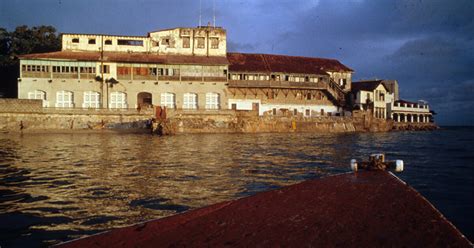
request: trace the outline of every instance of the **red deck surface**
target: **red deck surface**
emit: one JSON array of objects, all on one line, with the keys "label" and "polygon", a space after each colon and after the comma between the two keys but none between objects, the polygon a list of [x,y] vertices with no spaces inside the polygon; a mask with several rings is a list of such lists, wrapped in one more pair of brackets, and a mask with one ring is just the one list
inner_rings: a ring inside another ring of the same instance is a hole
[{"label": "red deck surface", "polygon": [[194,247],[211,246],[290,246],[294,247],[309,246],[337,246],[378,247],[382,246],[431,247],[472,247],[471,243],[451,224],[420,194],[387,172],[372,171],[353,174],[345,174],[308,181],[277,190],[262,193],[249,197],[222,203],[134,226],[123,228],[62,244],[63,247],[144,247],[189,246]]}]

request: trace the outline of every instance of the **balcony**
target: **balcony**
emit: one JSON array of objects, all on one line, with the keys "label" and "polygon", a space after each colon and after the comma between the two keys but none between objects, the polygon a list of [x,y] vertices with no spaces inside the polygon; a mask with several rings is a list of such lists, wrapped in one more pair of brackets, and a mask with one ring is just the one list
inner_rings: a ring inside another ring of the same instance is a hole
[{"label": "balcony", "polygon": [[239,80],[229,80],[229,87],[240,88],[273,88],[296,89],[314,89],[327,90],[327,84],[324,82],[316,82],[318,83],[310,82],[303,82],[281,81],[259,81]]},{"label": "balcony", "polygon": [[24,71],[23,73],[22,71],[22,77],[27,78],[50,78],[51,74],[50,72],[28,72]]}]

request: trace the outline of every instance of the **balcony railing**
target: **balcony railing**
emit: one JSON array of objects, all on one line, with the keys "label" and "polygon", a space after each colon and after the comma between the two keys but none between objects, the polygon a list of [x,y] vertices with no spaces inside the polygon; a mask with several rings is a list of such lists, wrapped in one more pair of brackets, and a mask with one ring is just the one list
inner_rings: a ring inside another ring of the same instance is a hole
[{"label": "balcony railing", "polygon": [[163,81],[179,81],[180,78],[179,75],[174,75],[172,76],[158,76],[158,80]]},{"label": "balcony railing", "polygon": [[68,79],[78,79],[79,77],[78,73],[53,73],[53,78]]},{"label": "balcony railing", "polygon": [[299,88],[316,89],[327,89],[327,84],[323,82],[316,82],[318,83],[310,82],[301,82],[279,81],[259,81],[239,80],[229,80],[229,87],[242,88],[296,88],[301,89]]},{"label": "balcony railing", "polygon": [[50,72],[22,72],[22,77],[27,78],[50,78],[51,74]]}]

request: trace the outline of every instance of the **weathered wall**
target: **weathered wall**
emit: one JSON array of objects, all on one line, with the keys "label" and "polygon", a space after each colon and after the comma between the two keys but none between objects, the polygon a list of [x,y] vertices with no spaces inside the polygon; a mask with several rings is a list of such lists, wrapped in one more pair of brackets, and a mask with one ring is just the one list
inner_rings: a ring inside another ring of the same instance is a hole
[{"label": "weathered wall", "polygon": [[354,126],[357,131],[378,132],[386,132],[392,130],[392,129],[394,122],[391,120],[382,119],[376,118],[374,117],[372,111],[353,111],[352,115],[352,119],[354,124]]},{"label": "weathered wall", "polygon": [[150,119],[153,115],[153,110],[143,110],[139,112],[135,110],[118,110],[100,109],[70,109],[42,108],[42,100],[6,99],[0,99],[0,131],[25,131],[48,130],[88,129],[100,129],[104,128],[125,129],[145,128],[146,120]]},{"label": "weathered wall", "polygon": [[1,112],[8,113],[16,113],[20,112],[33,113],[38,113],[42,111],[43,109],[42,104],[42,100],[17,99],[0,98],[0,114]]},{"label": "weathered wall", "polygon": [[[67,114],[57,113],[53,114],[39,113],[0,113],[0,131],[21,131],[54,130],[67,130],[90,129],[144,129],[147,117],[143,115],[132,115],[116,114],[112,115],[90,114]],[[24,125],[22,130],[20,125],[20,124]]]},{"label": "weathered wall", "polygon": [[422,131],[435,130],[440,128],[435,124],[433,123],[399,123],[395,122],[393,126],[392,130],[405,131]]},{"label": "weathered wall", "polygon": [[[163,129],[166,134],[193,133],[246,133],[269,132],[343,132],[368,131],[372,132],[396,130],[422,130],[435,129],[436,125],[430,123],[416,124],[411,123],[401,124],[374,118],[370,112],[355,112],[353,117],[347,117],[325,116],[308,118],[300,115],[296,116],[258,116],[257,111],[210,110],[195,110],[191,111],[181,110],[169,110],[167,114],[167,120],[163,122]],[[0,99],[0,132],[10,131],[65,130],[96,129],[114,129],[146,131],[146,121],[154,116],[154,111],[145,109],[140,112],[134,110],[84,109],[66,109],[42,108],[40,100]]]},{"label": "weathered wall", "polygon": [[237,111],[237,112],[228,111],[219,113],[210,113],[188,114],[184,113],[178,114],[172,114],[164,123],[164,132],[167,134],[190,133],[248,133],[271,132],[352,132],[356,131],[351,118],[345,117],[329,117],[307,118],[299,116],[277,116],[257,116],[256,112]]}]

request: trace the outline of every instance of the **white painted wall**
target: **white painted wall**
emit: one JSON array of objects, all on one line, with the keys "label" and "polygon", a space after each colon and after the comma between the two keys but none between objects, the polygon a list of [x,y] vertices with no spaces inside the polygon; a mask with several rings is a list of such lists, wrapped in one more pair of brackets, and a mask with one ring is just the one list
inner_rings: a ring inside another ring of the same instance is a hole
[{"label": "white painted wall", "polygon": [[232,109],[232,105],[235,104],[236,106],[236,110],[248,110],[248,111],[252,110],[253,104],[254,103],[258,103],[260,107],[261,105],[261,101],[258,99],[229,99],[228,102],[229,109]]},{"label": "white painted wall", "polygon": [[[153,53],[175,55],[222,56],[226,56],[226,30],[221,28],[205,27],[199,28],[181,28],[169,29],[160,31],[150,32],[148,36],[119,36],[109,35],[87,34],[62,34],[62,50],[77,51],[92,51],[96,52],[101,50],[115,52],[124,52]],[[119,45],[118,40],[128,40],[139,41],[143,43],[142,45]],[[197,46],[197,38],[204,38],[204,47],[201,48]],[[186,37],[190,39],[190,47],[183,47],[183,39]],[[214,49],[211,45],[211,39],[218,39],[218,47]],[[89,44],[89,39],[95,39],[95,44]],[[104,44],[107,39],[113,43],[109,45]],[[74,43],[72,39],[79,39],[79,43]],[[163,43],[167,40],[168,44]]]}]

